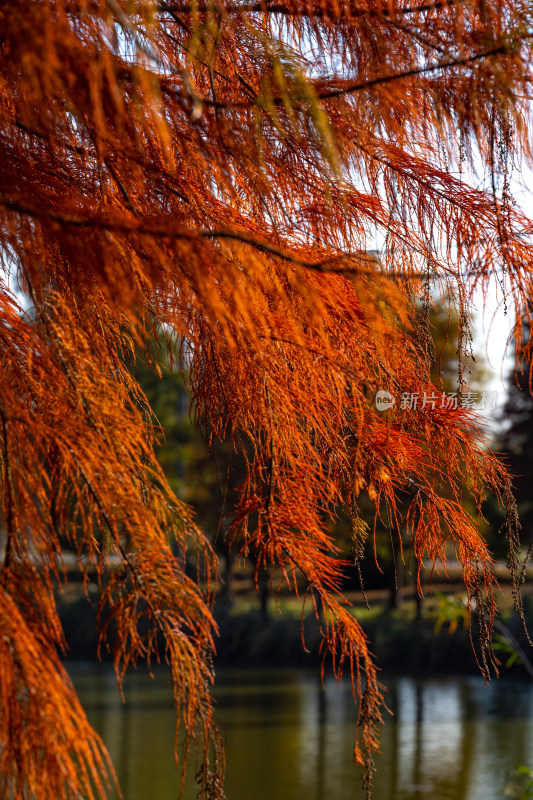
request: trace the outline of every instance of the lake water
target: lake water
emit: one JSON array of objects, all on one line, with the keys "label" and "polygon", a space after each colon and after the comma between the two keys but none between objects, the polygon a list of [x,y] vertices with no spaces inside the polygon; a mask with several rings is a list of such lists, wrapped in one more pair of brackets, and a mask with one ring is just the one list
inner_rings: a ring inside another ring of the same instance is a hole
[{"label": "lake water", "polygon": [[[382,731],[382,753],[378,756],[374,790],[375,800],[502,800],[504,784],[510,772],[520,764],[533,765],[533,684],[499,681],[486,688],[480,678],[385,678],[388,705],[392,713]],[[227,800],[357,800],[363,798],[359,771],[353,764],[354,709],[349,686],[327,680],[324,691],[316,674],[296,670],[218,671],[216,688],[217,716],[224,729],[227,746]],[[171,694],[161,673],[152,680],[145,672],[131,673],[125,683],[126,704],[121,703],[112,672],[100,666],[70,669],[90,720],[103,738],[113,758],[125,800],[176,800],[177,776],[173,758],[174,718]],[[188,784],[184,799],[194,800],[197,792]]]}]

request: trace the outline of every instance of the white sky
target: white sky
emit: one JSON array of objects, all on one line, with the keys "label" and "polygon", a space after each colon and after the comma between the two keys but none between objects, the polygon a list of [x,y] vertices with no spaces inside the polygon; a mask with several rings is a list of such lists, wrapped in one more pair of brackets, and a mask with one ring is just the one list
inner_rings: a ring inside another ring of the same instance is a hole
[{"label": "white sky", "polygon": [[[495,415],[505,402],[505,393],[509,375],[514,365],[514,354],[512,344],[507,344],[512,326],[515,320],[514,309],[510,305],[505,313],[501,290],[497,285],[497,281],[493,280],[486,298],[479,291],[475,299],[476,309],[474,350],[485,357],[492,373],[489,389],[498,392],[498,401]],[[524,211],[528,217],[533,218],[533,174],[527,171],[520,180],[512,180],[511,191],[518,204]]]},{"label": "white sky", "polygon": [[510,307],[505,315],[501,299],[501,291],[498,291],[494,280],[485,299],[479,291],[476,299],[474,341],[474,353],[484,357],[492,376],[487,387],[488,391],[497,392],[497,399],[495,409],[486,415],[497,420],[504,406],[509,374],[513,370],[514,356],[512,345],[507,345],[510,332],[514,322],[514,311]]}]

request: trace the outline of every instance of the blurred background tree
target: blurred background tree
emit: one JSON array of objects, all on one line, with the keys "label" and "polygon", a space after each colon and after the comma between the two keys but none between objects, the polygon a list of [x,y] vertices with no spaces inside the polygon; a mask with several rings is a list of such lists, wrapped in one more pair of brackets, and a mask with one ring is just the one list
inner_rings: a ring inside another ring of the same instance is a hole
[{"label": "blurred background tree", "polygon": [[[501,418],[502,429],[497,439],[497,447],[505,454],[513,479],[513,483],[522,530],[522,541],[529,546],[533,541],[533,401],[530,369],[526,359],[527,353],[531,348],[529,320],[525,317],[522,326],[523,343],[516,351],[516,362],[507,379],[507,395]],[[499,518],[495,514],[495,522]]]},{"label": "blurred background tree", "polygon": [[[156,454],[170,485],[177,496],[193,508],[196,521],[206,533],[222,562],[218,600],[219,604],[231,607],[235,599],[234,572],[237,549],[231,545],[228,531],[232,510],[236,504],[238,492],[246,474],[246,467],[241,453],[236,451],[230,436],[208,443],[208,432],[195,425],[192,393],[187,389],[185,377],[177,366],[179,362],[179,342],[165,340],[150,346],[154,356],[153,363],[139,355],[132,368],[153,412],[153,421],[158,431],[156,435]],[[267,592],[262,582],[261,613],[266,614]]]}]

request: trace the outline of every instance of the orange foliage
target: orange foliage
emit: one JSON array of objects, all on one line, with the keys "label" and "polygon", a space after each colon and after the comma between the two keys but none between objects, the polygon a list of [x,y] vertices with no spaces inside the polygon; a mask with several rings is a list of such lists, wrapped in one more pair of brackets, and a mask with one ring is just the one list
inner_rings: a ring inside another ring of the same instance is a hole
[{"label": "orange foliage", "polygon": [[[517,572],[516,522],[505,468],[484,446],[471,413],[461,408],[375,410],[375,391],[431,393],[426,329],[412,336],[416,303],[432,279],[456,291],[463,328],[472,291],[496,274],[520,307],[530,286],[530,223],[509,199],[509,166],[515,153],[531,158],[529,119],[531,13],[522,0],[454,0],[414,5],[392,2],[140,2],[136,0],[15,0],[0,7],[0,230],[4,276],[0,289],[0,439],[7,542],[1,580],[0,689],[3,709],[0,775],[3,797],[65,798],[102,795],[105,760],[58,659],[64,641],[54,602],[54,585],[63,579],[62,546],[74,547],[83,570],[95,565],[102,584],[102,642],[109,634],[119,680],[130,663],[156,656],[159,636],[166,642],[180,724],[189,744],[201,748],[204,796],[222,798],[223,759],[209,692],[215,628],[210,612],[216,565],[212,551],[185,506],[173,496],[155,459],[150,411],[126,364],[147,336],[171,330],[178,336],[195,400],[195,414],[211,438],[231,434],[248,459],[248,472],[230,533],[260,566],[275,565],[282,580],[296,589],[295,569],[307,577],[307,593],[322,619],[325,659],[330,654],[337,676],[347,670],[361,698],[355,759],[366,764],[365,783],[369,787],[382,695],[367,640],[340,593],[343,565],[327,532],[328,515],[366,491],[397,532],[407,523],[416,556],[441,563],[450,542],[463,566],[465,583],[480,618],[482,671],[488,675],[494,582],[490,552],[460,501],[466,479],[479,506],[488,486],[507,502],[511,563]],[[194,547],[200,567],[195,582],[168,545],[173,535],[181,552]],[[8,287],[8,273],[15,275],[34,305],[34,318],[25,316]],[[469,186],[460,171],[482,162],[491,178],[487,191]],[[370,253],[377,232],[384,245],[379,260]],[[121,565],[106,578],[110,553]]]}]

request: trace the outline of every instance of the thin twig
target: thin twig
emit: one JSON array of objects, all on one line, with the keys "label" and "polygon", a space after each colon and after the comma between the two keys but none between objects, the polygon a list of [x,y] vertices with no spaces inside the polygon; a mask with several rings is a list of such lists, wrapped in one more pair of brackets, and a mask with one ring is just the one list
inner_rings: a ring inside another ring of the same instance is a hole
[{"label": "thin twig", "polygon": [[2,418],[4,453],[3,452],[4,468],[5,492],[4,491],[5,503],[4,502],[5,511],[6,535],[7,533],[4,561],[1,582],[2,588],[6,586],[12,555],[15,532],[14,505],[15,499],[15,495],[10,458],[8,417],[4,409],[0,407],[0,415]]}]

